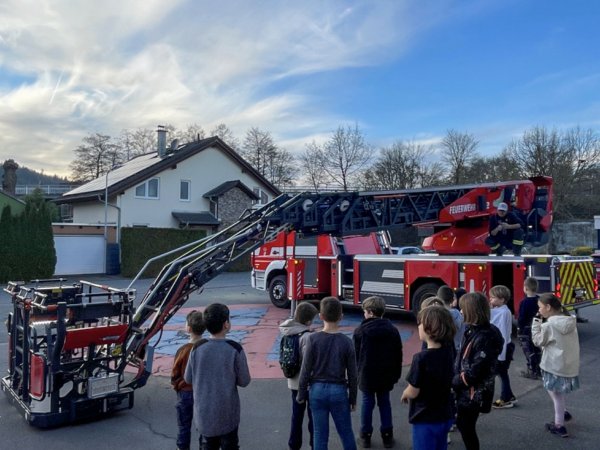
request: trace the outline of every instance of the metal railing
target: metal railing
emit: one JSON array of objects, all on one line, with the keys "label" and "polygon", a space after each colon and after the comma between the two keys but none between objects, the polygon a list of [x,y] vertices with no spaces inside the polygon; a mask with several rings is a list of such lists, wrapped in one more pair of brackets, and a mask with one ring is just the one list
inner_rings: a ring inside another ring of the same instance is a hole
[{"label": "metal railing", "polygon": [[16,195],[28,195],[33,193],[38,188],[44,195],[51,196],[58,196],[73,189],[80,185],[70,184],[56,184],[52,185],[16,185],[15,191]]}]

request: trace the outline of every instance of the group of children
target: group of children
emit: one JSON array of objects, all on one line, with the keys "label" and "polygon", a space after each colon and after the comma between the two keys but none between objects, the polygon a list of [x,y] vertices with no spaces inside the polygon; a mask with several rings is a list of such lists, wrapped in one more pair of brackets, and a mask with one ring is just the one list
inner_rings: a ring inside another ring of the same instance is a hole
[{"label": "group of children", "polygon": [[[511,293],[507,287],[498,285],[490,290],[489,300],[480,292],[458,293],[443,285],[435,296],[424,301],[417,317],[419,337],[423,344],[422,351],[414,355],[400,402],[409,403],[409,421],[412,425],[413,449],[447,449],[451,427],[456,424],[467,450],[480,448],[475,425],[481,413],[514,406],[516,399],[511,389],[508,372],[514,349],[511,339],[512,314],[509,308]],[[344,449],[370,448],[373,431],[373,413],[376,404],[379,410],[381,439],[385,448],[394,447],[394,440],[390,392],[401,377],[403,348],[399,332],[389,320],[383,318],[386,305],[382,297],[370,297],[362,303],[364,319],[351,338],[342,333],[339,324],[343,316],[341,303],[336,297],[325,297],[318,308],[306,301],[297,306],[294,317],[279,325],[282,336],[297,336],[301,363],[298,372],[287,379],[293,403],[288,448],[294,450],[301,449],[304,417],[308,416],[309,443],[314,450],[328,449],[330,415],[333,420]],[[171,381],[178,395],[177,410],[179,431],[177,441],[177,449],[189,449],[192,414],[199,430],[202,449],[238,449],[238,431],[240,408],[237,387],[249,385],[250,375],[242,346],[225,337],[230,328],[229,311],[225,305],[211,304],[202,313],[191,312],[186,321],[191,340],[176,353]],[[554,404],[554,420],[545,425],[552,434],[568,437],[564,423],[572,418],[565,406],[565,394],[579,388],[579,344],[575,318],[564,310],[559,298],[551,294],[537,295],[537,281],[528,277],[524,284],[525,297],[519,308],[518,337],[527,361],[527,370],[521,374],[530,379],[541,379]],[[361,392],[360,435],[355,439],[350,415],[356,408],[359,388]],[[324,324],[322,330],[311,333],[311,326],[317,314]],[[500,399],[493,401],[496,374],[501,380]],[[210,339],[201,339],[205,328],[210,334]]]}]

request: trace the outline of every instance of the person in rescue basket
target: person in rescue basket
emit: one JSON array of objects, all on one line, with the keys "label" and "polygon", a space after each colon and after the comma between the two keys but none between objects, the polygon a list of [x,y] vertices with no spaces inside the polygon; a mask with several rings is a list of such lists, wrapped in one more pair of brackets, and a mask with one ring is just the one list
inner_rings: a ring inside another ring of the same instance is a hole
[{"label": "person in rescue basket", "polygon": [[456,395],[457,405],[457,416],[456,423],[467,450],[480,450],[479,441],[476,430],[476,423],[480,413],[488,413],[491,409],[494,392],[495,369],[498,356],[502,350],[504,341],[500,332],[495,326],[490,323],[490,308],[486,298],[480,291],[464,294],[460,299],[460,306],[465,322],[465,332],[461,345],[460,351],[456,359],[455,372],[452,384]]},{"label": "person in rescue basket", "polygon": [[384,299],[375,295],[364,300],[362,307],[364,314],[364,319],[354,333],[353,337],[358,368],[359,387],[362,392],[361,419],[361,425],[359,443],[363,448],[370,448],[373,429],[372,420],[373,412],[376,403],[379,409],[381,437],[385,448],[392,448],[394,444],[392,414],[390,399],[390,392],[401,376],[403,352],[401,337],[397,328],[387,319],[383,318],[386,305]]},{"label": "person in rescue basket", "polygon": [[490,247],[491,251],[495,252],[497,256],[502,256],[504,252],[507,248],[512,249],[514,256],[520,256],[522,247],[524,243],[524,238],[523,223],[514,212],[508,212],[508,205],[505,203],[499,203],[497,207],[497,214],[490,216],[489,223],[489,234],[485,241],[486,245]]},{"label": "person in rescue basket", "polygon": [[413,425],[412,438],[414,450],[446,450],[448,446],[447,435],[453,422],[454,416],[453,400],[451,389],[453,374],[453,362],[454,358],[453,339],[455,332],[455,327],[449,311],[444,306],[429,306],[420,311],[417,318],[418,324],[419,338],[427,344],[427,348],[413,356],[411,367],[406,379],[408,385],[400,398],[403,403],[409,402],[409,422]]},{"label": "person in rescue basket", "polygon": [[325,297],[320,304],[320,317],[324,324],[323,330],[308,335],[304,349],[297,401],[301,403],[310,398],[314,430],[314,450],[324,450],[328,449],[329,429],[329,415],[331,414],[342,443],[343,450],[356,450],[356,445],[351,420],[351,411],[355,411],[357,392],[357,370],[355,354],[352,341],[339,330],[339,323],[342,318],[342,305],[336,297]]},{"label": "person in rescue basket", "polygon": [[[291,450],[300,450],[302,446],[302,428],[305,411],[307,411],[308,419],[309,440],[311,448],[313,447],[313,428],[312,413],[308,402],[298,403],[296,400],[298,389],[300,370],[301,365],[298,365],[298,370],[295,375],[287,378],[288,387],[291,391],[292,401],[292,410],[290,434],[288,441],[288,448]],[[314,319],[318,312],[317,308],[309,302],[302,302],[297,306],[293,318],[286,320],[278,327],[283,337],[298,338],[299,359],[298,363],[301,363],[302,349],[306,342],[307,334]]]},{"label": "person in rescue basket", "polygon": [[511,340],[512,328],[512,314],[507,305],[511,298],[511,293],[508,287],[501,285],[495,285],[490,290],[491,323],[497,327],[500,331],[504,340],[503,350],[498,357],[497,373],[501,381],[501,390],[500,399],[496,400],[492,405],[493,408],[498,409],[512,408],[517,402],[511,388],[508,371],[514,354],[514,345]]},{"label": "person in rescue basket", "polygon": [[538,281],[532,277],[527,277],[524,282],[523,290],[525,294],[525,298],[521,302],[519,307],[518,322],[518,338],[527,362],[527,371],[522,371],[520,375],[526,378],[537,380],[541,378],[540,366],[541,350],[533,344],[531,333],[531,327],[533,319],[538,311],[538,307],[537,303],[539,298],[537,294],[538,288]]},{"label": "person in rescue basket", "polygon": [[171,374],[171,383],[177,394],[178,401],[176,405],[178,429],[177,441],[177,450],[190,450],[191,428],[193,416],[193,396],[192,385],[185,382],[184,378],[184,374],[190,353],[194,345],[202,339],[202,335],[205,331],[205,327],[202,313],[198,311],[192,311],[186,317],[186,330],[190,336],[190,341],[179,348],[176,352]]},{"label": "person in rescue basket", "polygon": [[540,365],[544,387],[548,392],[554,404],[554,421],[546,424],[546,427],[552,434],[566,438],[568,434],[564,423],[572,418],[570,413],[566,410],[565,395],[579,388],[579,379],[580,349],[575,317],[570,315],[563,307],[559,298],[549,292],[541,295],[538,301],[539,315],[534,318],[532,324],[532,339],[534,344],[542,348],[542,356]]},{"label": "person in rescue basket", "polygon": [[204,311],[204,320],[206,328],[210,335],[210,339],[196,343],[190,355],[184,378],[186,382],[192,384],[194,396],[194,420],[201,436],[200,445],[202,450],[239,450],[238,430],[240,419],[240,402],[237,386],[246,387],[251,380],[245,353],[240,344],[225,338],[231,327],[229,309],[224,304],[214,303],[207,306]]}]

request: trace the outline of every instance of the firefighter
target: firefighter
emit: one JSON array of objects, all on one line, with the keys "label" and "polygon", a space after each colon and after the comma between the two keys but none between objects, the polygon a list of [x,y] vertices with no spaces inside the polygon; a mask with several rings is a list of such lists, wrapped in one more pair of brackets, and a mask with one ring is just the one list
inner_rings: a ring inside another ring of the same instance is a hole
[{"label": "firefighter", "polygon": [[498,205],[496,215],[490,216],[489,227],[489,234],[485,242],[497,256],[501,256],[506,249],[512,249],[514,256],[520,256],[522,247],[524,242],[524,236],[523,223],[514,212],[508,212],[508,205],[503,202]]}]

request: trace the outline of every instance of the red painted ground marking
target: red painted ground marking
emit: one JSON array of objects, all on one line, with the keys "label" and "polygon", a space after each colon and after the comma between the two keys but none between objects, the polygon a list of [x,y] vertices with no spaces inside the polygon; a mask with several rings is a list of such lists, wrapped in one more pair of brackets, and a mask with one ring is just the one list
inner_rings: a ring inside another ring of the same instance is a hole
[{"label": "red painted ground marking", "polygon": [[[234,326],[232,331],[239,330],[245,331],[242,343],[248,360],[251,376],[256,379],[284,378],[276,359],[268,359],[279,336],[279,324],[289,317],[289,311],[265,304],[252,304],[250,305],[230,305],[231,310],[256,308],[261,309],[266,309],[266,313],[259,319],[257,325],[247,326]],[[403,366],[411,363],[413,355],[421,350],[421,343],[418,337],[415,324],[396,324],[403,336]],[[154,356],[152,375],[170,377],[171,370],[173,363],[173,356],[156,352]],[[179,331],[183,329],[182,323],[165,325],[165,330]],[[183,317],[196,308],[182,308],[176,315]],[[344,326],[341,331],[351,332],[354,327]],[[404,338],[409,333],[409,339]]]}]

